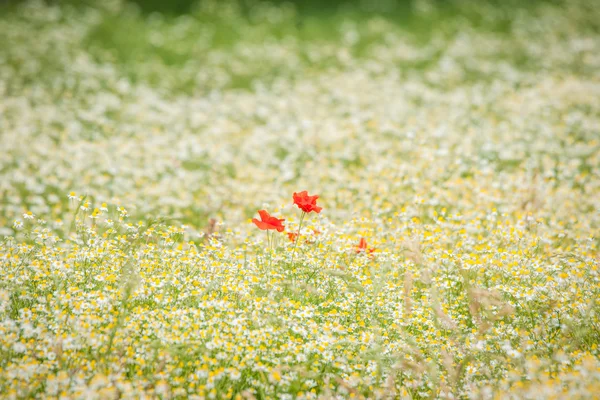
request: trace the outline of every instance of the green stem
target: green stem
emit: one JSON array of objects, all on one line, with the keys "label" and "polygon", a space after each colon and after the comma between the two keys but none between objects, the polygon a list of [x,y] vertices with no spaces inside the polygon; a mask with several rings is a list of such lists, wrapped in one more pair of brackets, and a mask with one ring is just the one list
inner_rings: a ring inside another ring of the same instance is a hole
[{"label": "green stem", "polygon": [[271,268],[272,264],[272,251],[273,253],[272,244],[272,237],[274,236],[269,234],[269,230],[266,231],[267,235],[267,239],[269,256],[269,268]]},{"label": "green stem", "polygon": [[298,230],[295,240],[294,246],[293,248],[292,255],[291,264],[290,264],[293,269],[294,266],[294,260],[297,246],[300,236],[301,227],[302,227],[303,220],[306,214],[307,213],[303,211],[300,220]]}]

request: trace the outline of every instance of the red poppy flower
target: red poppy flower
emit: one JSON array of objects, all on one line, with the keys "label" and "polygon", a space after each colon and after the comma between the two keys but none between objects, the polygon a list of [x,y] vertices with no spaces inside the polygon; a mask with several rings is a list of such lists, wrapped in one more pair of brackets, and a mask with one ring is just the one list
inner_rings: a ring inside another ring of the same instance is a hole
[{"label": "red poppy flower", "polygon": [[294,192],[293,197],[294,204],[295,204],[302,210],[307,213],[314,211],[319,214],[322,209],[322,207],[317,206],[316,202],[319,197],[318,195],[310,196],[308,195],[307,191],[303,191],[298,193]]},{"label": "red poppy flower", "polygon": [[297,237],[298,237],[298,233],[292,232],[288,232],[287,235],[289,239],[291,242],[295,242]]},{"label": "red poppy flower", "polygon": [[271,230],[273,229],[279,232],[284,232],[284,226],[282,223],[286,219],[279,219],[271,216],[267,211],[263,210],[259,210],[258,212],[260,216],[261,220],[254,218],[253,217],[252,221],[259,229],[264,230]]},{"label": "red poppy flower", "polygon": [[357,252],[355,253],[367,252],[370,254],[371,254],[377,249],[373,248],[368,248],[367,243],[364,237],[361,237],[361,238],[357,247],[355,251]]}]

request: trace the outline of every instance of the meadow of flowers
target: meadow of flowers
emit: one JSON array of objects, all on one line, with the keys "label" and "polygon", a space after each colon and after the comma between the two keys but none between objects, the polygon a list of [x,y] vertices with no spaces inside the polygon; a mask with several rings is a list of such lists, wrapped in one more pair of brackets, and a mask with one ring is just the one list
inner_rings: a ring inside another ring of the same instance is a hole
[{"label": "meadow of flowers", "polygon": [[189,15],[143,14],[121,0],[92,3],[22,2],[0,10],[0,398],[312,399],[316,398],[485,399],[598,398],[600,389],[600,8],[595,1],[536,2],[513,7],[470,1],[443,3],[415,0],[411,19],[348,11],[329,16],[300,14],[291,6],[260,4],[248,11],[231,2],[205,0]]}]

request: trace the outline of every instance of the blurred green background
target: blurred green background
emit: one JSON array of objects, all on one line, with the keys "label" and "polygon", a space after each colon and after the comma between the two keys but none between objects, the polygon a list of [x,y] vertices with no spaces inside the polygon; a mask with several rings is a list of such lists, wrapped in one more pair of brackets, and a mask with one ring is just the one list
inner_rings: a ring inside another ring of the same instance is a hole
[{"label": "blurred green background", "polygon": [[[247,11],[260,2],[283,6],[288,6],[293,5],[301,14],[314,13],[333,12],[346,9],[359,9],[364,12],[395,12],[399,10],[405,10],[410,8],[412,0],[297,0],[293,1],[285,0],[238,0],[241,7]],[[135,3],[145,12],[160,12],[174,14],[180,14],[193,11],[194,7],[202,0],[173,0],[169,1],[153,0],[131,0]]]},{"label": "blurred green background", "polygon": [[[278,78],[291,81],[298,76],[330,69],[342,70],[356,68],[356,61],[379,58],[376,53],[397,47],[392,38],[399,38],[419,48],[429,46],[427,54],[407,57],[395,66],[403,73],[423,73],[438,62],[448,42],[466,32],[494,35],[505,44],[493,56],[494,62],[505,62],[520,69],[533,71],[541,67],[541,60],[528,52],[523,30],[518,26],[524,14],[534,21],[541,19],[549,7],[556,9],[571,4],[566,0],[395,0],[169,0],[36,0],[43,3],[55,5],[61,18],[48,24],[30,25],[29,36],[42,35],[52,31],[52,23],[67,23],[84,15],[91,19],[83,36],[74,39],[96,62],[114,66],[133,83],[143,83],[170,93],[206,93],[216,89],[253,89],[257,82],[268,85]],[[50,82],[65,70],[63,56],[58,49],[46,49],[38,54],[43,67],[43,75],[35,71],[20,75],[24,83],[46,79]],[[26,0],[0,0],[0,23],[27,17],[29,6],[37,2]],[[0,36],[0,51],[5,51],[5,58],[20,69],[21,45],[32,38],[16,39],[14,34],[7,33],[6,37]],[[600,29],[600,23],[594,20],[593,9],[599,1],[579,1],[578,24],[588,24],[584,29],[595,31]],[[490,74],[477,68],[466,67],[465,80],[490,79]],[[580,63],[580,73],[588,73],[585,65]],[[13,82],[8,89],[20,87],[19,82]]]},{"label": "blurred green background", "polygon": [[[363,12],[379,12],[384,13],[410,9],[414,0],[291,0],[235,0],[244,9],[248,10],[260,3],[267,3],[284,7],[292,6],[297,9],[300,13],[313,13],[334,12],[346,9],[359,9]],[[127,0],[130,2],[137,5],[141,11],[148,13],[157,12],[173,15],[179,15],[193,12],[194,10],[202,0]],[[78,4],[84,4],[90,0],[45,0],[46,3],[55,4],[63,3]],[[0,0],[0,4],[16,4],[27,0]],[[446,2],[449,0],[435,0],[438,2]]]},{"label": "blurred green background", "polygon": [[[318,15],[335,13],[354,12],[365,14],[375,14],[386,15],[395,17],[410,14],[418,0],[236,0],[232,1],[223,1],[224,4],[236,3],[245,13],[250,14],[253,8],[265,4],[284,7],[293,7],[301,15]],[[137,7],[144,13],[152,13],[156,12],[174,16],[193,13],[204,0],[125,0]],[[525,1],[513,0],[479,0],[476,2],[490,4],[500,8],[514,8],[525,7],[534,3],[544,2],[549,3],[560,3],[566,0],[529,0]],[[91,0],[43,0],[48,4],[88,5],[98,3]],[[427,2],[433,4],[437,7],[442,6],[449,8],[465,2],[458,0],[432,0]],[[28,0],[0,0],[0,5],[14,5]]]}]

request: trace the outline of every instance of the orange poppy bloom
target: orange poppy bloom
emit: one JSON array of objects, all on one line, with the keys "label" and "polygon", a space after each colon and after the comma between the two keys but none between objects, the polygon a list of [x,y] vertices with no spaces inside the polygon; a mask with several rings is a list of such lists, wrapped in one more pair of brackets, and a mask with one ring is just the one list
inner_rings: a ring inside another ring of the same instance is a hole
[{"label": "orange poppy bloom", "polygon": [[363,237],[362,236],[357,247],[356,248],[356,253],[367,252],[370,254],[372,254],[372,253],[377,250],[374,248],[369,248],[367,245],[366,239]]},{"label": "orange poppy bloom", "polygon": [[289,239],[291,242],[295,242],[296,238],[298,237],[298,233],[292,232],[288,232],[287,235]]},{"label": "orange poppy bloom", "polygon": [[253,217],[252,221],[259,229],[264,230],[276,230],[279,232],[284,232],[284,226],[282,223],[286,219],[279,219],[270,215],[267,211],[263,210],[259,210],[258,212],[260,216],[261,220],[254,218]]},{"label": "orange poppy bloom", "polygon": [[317,206],[316,202],[319,197],[318,195],[310,196],[308,195],[307,191],[303,191],[298,193],[294,192],[293,195],[293,200],[296,205],[303,211],[307,213],[314,211],[319,214],[322,209],[322,207]]}]

